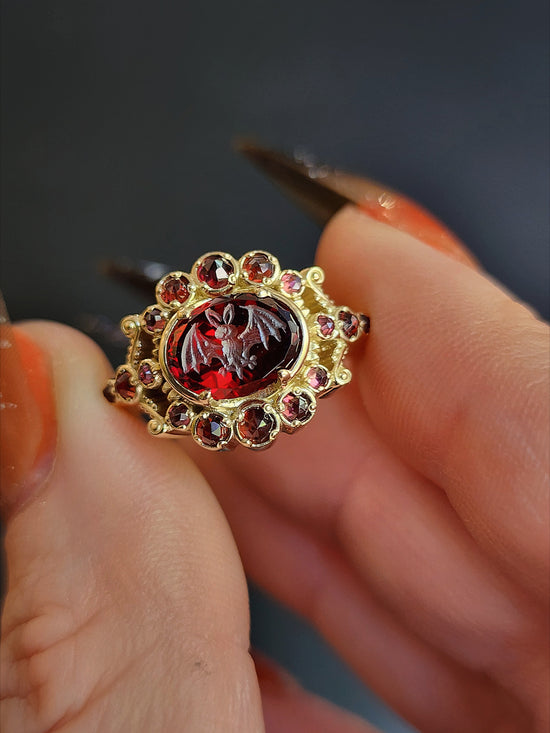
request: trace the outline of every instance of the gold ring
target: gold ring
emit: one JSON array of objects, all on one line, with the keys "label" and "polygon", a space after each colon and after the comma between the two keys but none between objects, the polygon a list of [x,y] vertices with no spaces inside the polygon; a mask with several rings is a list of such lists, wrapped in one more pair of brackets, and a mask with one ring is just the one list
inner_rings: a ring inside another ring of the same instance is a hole
[{"label": "gold ring", "polygon": [[350,343],[369,331],[370,318],[334,304],[321,288],[325,273],[317,266],[301,270],[281,270],[278,260],[266,251],[251,251],[237,260],[227,253],[215,252],[204,254],[188,273],[176,271],[163,276],[156,285],[156,302],[141,313],[125,317],[121,322],[122,331],[130,340],[125,364],[119,366],[103,392],[110,401],[126,405],[136,405],[149,417],[148,430],[154,436],[191,435],[198,444],[210,450],[228,450],[239,444],[257,450],[270,447],[280,432],[293,433],[308,422],[316,411],[317,401],[350,381],[352,372],[343,363]]}]

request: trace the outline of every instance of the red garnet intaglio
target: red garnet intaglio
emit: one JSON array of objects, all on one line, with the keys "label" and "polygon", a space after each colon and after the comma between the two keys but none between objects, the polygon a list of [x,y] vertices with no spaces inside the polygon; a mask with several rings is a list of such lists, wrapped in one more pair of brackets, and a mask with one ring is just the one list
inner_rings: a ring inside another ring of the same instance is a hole
[{"label": "red garnet intaglio", "polygon": [[221,448],[223,444],[227,443],[231,436],[231,429],[225,424],[223,415],[216,413],[210,413],[212,414],[202,415],[198,418],[194,428],[196,439],[204,446],[210,448]]},{"label": "red garnet intaglio", "polygon": [[220,296],[204,303],[192,311],[187,318],[176,320],[166,338],[164,349],[165,362],[172,385],[177,389],[202,400],[209,396],[216,400],[235,399],[267,390],[276,384],[281,370],[291,372],[300,359],[304,338],[298,317],[285,302],[274,297],[260,297],[252,293],[242,293],[234,295]]},{"label": "red garnet intaglio", "polygon": [[201,283],[213,290],[221,290],[227,287],[234,272],[234,267],[231,261],[222,255],[215,254],[204,257],[199,264],[197,270],[197,277]]},{"label": "red garnet intaglio", "polygon": [[251,405],[244,409],[237,424],[237,432],[242,441],[248,442],[254,446],[258,446],[268,444],[273,436],[272,435],[277,428],[277,421],[274,415],[265,409],[260,405]]},{"label": "red garnet intaglio", "polygon": [[275,266],[268,256],[265,253],[259,252],[248,256],[244,260],[242,268],[249,281],[255,283],[261,283],[274,275],[275,271]]}]

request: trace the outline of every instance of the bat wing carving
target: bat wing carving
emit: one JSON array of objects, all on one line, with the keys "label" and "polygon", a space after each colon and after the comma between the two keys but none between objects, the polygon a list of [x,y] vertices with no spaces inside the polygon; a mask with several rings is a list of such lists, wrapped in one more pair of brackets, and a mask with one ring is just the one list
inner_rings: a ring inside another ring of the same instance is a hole
[{"label": "bat wing carving", "polygon": [[181,361],[184,372],[188,372],[192,370],[199,371],[200,365],[210,365],[213,359],[217,358],[223,362],[223,358],[221,348],[215,343],[205,338],[200,332],[198,328],[198,324],[194,323],[185,335],[181,355]]},{"label": "bat wing carving", "polygon": [[260,343],[267,349],[270,335],[278,341],[281,341],[281,331],[286,325],[280,317],[268,311],[252,305],[244,306],[248,312],[248,321],[246,329],[237,337],[243,341],[243,357],[247,359],[250,351],[253,346]]}]

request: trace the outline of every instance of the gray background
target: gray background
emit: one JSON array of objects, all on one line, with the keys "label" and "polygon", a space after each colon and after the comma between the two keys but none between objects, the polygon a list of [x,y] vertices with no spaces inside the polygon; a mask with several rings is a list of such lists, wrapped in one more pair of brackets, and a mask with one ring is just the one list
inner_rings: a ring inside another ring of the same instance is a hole
[{"label": "gray background", "polygon": [[[274,145],[287,148],[302,145],[323,160],[380,179],[418,199],[454,228],[491,273],[548,316],[548,11],[546,2],[403,0],[332,2],[317,0],[267,2],[102,0],[4,0],[2,7],[2,287],[13,318],[41,316],[76,323],[78,313],[102,313],[116,319],[144,304],[96,275],[95,264],[105,254],[150,257],[185,268],[205,249],[222,248],[238,254],[257,245],[274,252],[290,267],[310,264],[319,231],[229,149],[233,135],[253,134]],[[358,684],[303,624],[252,592],[254,641],[285,663],[311,688],[363,713],[389,730],[403,730]]]}]

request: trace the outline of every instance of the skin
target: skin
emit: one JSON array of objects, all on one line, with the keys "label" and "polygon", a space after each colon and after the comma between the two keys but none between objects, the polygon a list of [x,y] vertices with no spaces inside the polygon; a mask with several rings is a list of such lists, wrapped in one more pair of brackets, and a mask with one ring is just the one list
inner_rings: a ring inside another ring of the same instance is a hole
[{"label": "skin", "polygon": [[41,733],[48,731],[260,731],[283,732],[358,733],[372,727],[310,695],[264,660],[255,667],[248,652],[249,624],[245,572],[274,596],[309,619],[368,685],[420,731],[523,733],[548,730],[548,654],[549,552],[548,327],[481,273],[350,207],[333,218],[320,241],[317,261],[327,272],[326,289],[334,299],[371,316],[372,332],[352,354],[353,383],[322,403],[313,422],[292,438],[281,437],[269,452],[213,455],[184,441],[153,440],[136,416],[107,404],[100,391],[111,370],[98,348],[79,333],[55,324],[35,323],[22,327],[49,358],[55,387],[58,434],[56,462],[49,476],[7,519],[6,550],[10,582],[4,608],[1,655],[1,729]]}]

